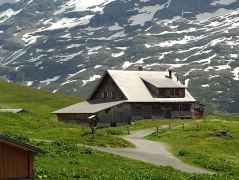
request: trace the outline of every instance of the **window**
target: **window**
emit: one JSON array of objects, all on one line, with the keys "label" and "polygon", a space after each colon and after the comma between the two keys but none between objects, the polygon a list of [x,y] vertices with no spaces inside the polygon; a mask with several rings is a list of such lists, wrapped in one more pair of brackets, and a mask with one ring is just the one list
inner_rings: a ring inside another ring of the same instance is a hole
[{"label": "window", "polygon": [[105,99],[109,96],[108,95],[107,91],[103,91],[105,92],[102,92],[102,98]]},{"label": "window", "polygon": [[112,99],[116,99],[116,92],[114,91],[113,90],[110,94],[110,98]]},{"label": "window", "polygon": [[164,89],[159,89],[159,97],[163,97],[164,95]]},{"label": "window", "polygon": [[190,104],[181,104],[181,110],[184,111],[190,111]]},{"label": "window", "polygon": [[171,96],[176,97],[180,96],[179,95],[179,89],[172,89],[170,92]]}]

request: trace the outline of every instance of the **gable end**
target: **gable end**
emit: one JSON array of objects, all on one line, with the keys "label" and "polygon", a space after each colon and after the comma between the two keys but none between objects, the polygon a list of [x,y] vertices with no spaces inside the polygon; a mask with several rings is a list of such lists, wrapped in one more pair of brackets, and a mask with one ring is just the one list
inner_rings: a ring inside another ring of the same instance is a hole
[{"label": "gable end", "polygon": [[102,77],[96,86],[93,90],[91,94],[88,99],[88,101],[93,100],[102,100],[106,101],[119,100],[127,100],[126,96],[124,94],[116,83],[107,71]]}]

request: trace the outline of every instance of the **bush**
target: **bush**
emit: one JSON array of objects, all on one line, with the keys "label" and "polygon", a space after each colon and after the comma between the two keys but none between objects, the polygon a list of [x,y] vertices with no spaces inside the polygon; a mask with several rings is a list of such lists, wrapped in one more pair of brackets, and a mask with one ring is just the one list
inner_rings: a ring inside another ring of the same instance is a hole
[{"label": "bush", "polygon": [[52,152],[48,154],[51,156],[60,156],[65,155],[71,157],[75,157],[76,155],[77,149],[77,145],[73,142],[69,140],[58,140],[54,141],[50,144],[52,145],[50,151],[48,152]]},{"label": "bush", "polygon": [[82,154],[92,154],[92,150],[93,152],[92,148],[88,147],[84,147],[80,152]]},{"label": "bush", "polygon": [[35,143],[31,140],[30,139],[30,138],[23,134],[19,133],[15,133],[7,131],[6,131],[1,134],[10,138],[12,138],[25,143],[29,144],[33,144]]},{"label": "bush", "polygon": [[77,158],[75,159],[74,159],[70,161],[69,160],[69,164],[76,165],[80,164],[80,160],[81,159]]},{"label": "bush", "polygon": [[185,156],[190,153],[186,150],[184,149],[182,149],[178,151],[178,156]]},{"label": "bush", "polygon": [[119,135],[123,134],[123,131],[117,129],[111,128],[109,128],[105,130],[107,134],[114,135]]},{"label": "bush", "polygon": [[35,178],[38,179],[44,179],[48,178],[50,173],[44,168],[40,167],[36,167],[35,174]]}]

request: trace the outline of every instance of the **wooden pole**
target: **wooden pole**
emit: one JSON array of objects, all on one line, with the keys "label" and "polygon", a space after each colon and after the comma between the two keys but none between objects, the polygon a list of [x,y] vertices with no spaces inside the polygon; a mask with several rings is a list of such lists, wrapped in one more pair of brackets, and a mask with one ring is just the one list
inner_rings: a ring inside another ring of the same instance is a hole
[{"label": "wooden pole", "polygon": [[127,125],[127,129],[128,135],[130,134],[129,127]]},{"label": "wooden pole", "polygon": [[159,131],[159,126],[157,126],[157,131]]}]

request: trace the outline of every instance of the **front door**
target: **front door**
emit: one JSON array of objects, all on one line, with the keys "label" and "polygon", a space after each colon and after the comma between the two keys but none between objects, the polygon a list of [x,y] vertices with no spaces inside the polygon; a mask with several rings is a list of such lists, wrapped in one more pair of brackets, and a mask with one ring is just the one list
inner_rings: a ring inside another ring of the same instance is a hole
[{"label": "front door", "polygon": [[144,119],[152,119],[152,110],[151,106],[145,106],[143,107]]},{"label": "front door", "polygon": [[166,111],[165,112],[165,118],[170,119],[171,119],[171,112],[172,111],[168,110]]}]

